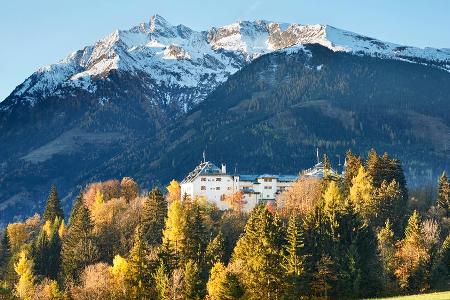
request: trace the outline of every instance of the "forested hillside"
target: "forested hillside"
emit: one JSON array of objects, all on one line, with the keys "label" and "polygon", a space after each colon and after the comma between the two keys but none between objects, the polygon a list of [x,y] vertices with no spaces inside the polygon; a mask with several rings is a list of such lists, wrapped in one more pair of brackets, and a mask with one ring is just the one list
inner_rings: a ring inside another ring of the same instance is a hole
[{"label": "forested hillside", "polygon": [[342,164],[345,151],[350,149],[363,156],[371,147],[394,154],[405,162],[404,168],[408,184],[412,187],[435,182],[442,170],[450,168],[450,120],[450,73],[439,68],[405,61],[333,51],[320,45],[307,45],[261,56],[232,76],[209,95],[207,99],[184,114],[164,103],[151,105],[151,95],[161,92],[124,74],[112,72],[99,88],[111,100],[102,102],[87,92],[70,93],[64,101],[54,96],[30,108],[22,109],[18,105],[14,114],[3,121],[0,143],[8,146],[0,149],[0,216],[2,220],[23,219],[35,211],[42,211],[48,186],[55,183],[59,188],[64,207],[67,212],[77,194],[89,182],[131,176],[140,184],[146,186],[157,185],[161,187],[173,178],[180,179],[198,163],[204,150],[210,160],[227,164],[229,170],[236,170],[240,173],[296,173],[314,164],[316,147],[329,155],[332,165],[337,168],[340,155]]},{"label": "forested hillside", "polygon": [[346,156],[347,166],[343,177],[333,176],[326,162],[324,178],[301,178],[279,196],[276,203],[261,204],[248,213],[242,212],[242,202],[236,201],[232,210],[221,211],[205,198],[193,199],[180,195],[180,185],[175,181],[170,182],[165,196],[157,187],[145,193],[132,178],[91,183],[79,194],[68,217],[64,215],[56,187],[51,188],[44,213],[7,226],[0,243],[0,298],[5,299],[299,299],[346,299],[415,293],[449,288],[450,262],[450,183],[445,173],[440,178],[436,188],[437,199],[430,199],[429,195],[408,191],[400,161],[385,154],[380,156],[372,149],[365,160],[349,151]]}]

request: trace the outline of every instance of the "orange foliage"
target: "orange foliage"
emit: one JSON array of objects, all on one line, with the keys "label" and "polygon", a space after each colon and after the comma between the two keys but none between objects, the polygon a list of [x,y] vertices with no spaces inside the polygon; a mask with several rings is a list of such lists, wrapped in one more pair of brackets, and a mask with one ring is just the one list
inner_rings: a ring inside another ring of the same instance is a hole
[{"label": "orange foliage", "polygon": [[290,214],[292,213],[297,214],[304,215],[313,209],[315,205],[320,198],[322,191],[323,184],[321,179],[315,178],[309,178],[301,177],[288,189],[282,193],[277,197],[277,207],[285,214]]}]

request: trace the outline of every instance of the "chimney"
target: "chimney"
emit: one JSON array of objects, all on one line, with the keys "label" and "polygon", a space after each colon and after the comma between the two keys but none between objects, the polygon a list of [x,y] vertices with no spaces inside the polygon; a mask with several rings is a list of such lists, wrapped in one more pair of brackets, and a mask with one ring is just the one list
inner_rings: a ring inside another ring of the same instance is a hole
[{"label": "chimney", "polygon": [[222,164],[221,169],[222,174],[226,174],[226,165],[224,164]]}]

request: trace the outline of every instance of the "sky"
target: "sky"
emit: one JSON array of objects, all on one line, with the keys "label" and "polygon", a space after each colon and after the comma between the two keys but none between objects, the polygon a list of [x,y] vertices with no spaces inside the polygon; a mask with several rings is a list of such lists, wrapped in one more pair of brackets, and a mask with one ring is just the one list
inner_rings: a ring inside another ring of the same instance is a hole
[{"label": "sky", "polygon": [[424,47],[450,48],[450,0],[430,0],[426,1],[412,0],[308,0],[221,0],[160,0],[156,1],[140,0],[2,0],[0,7],[0,101],[7,97],[13,89],[40,67],[56,62],[74,51],[94,43],[116,29],[127,29],[142,22],[148,22],[152,15],[159,14],[174,25],[182,24],[197,30],[208,29],[208,27],[225,25],[240,20],[253,20],[262,19],[283,22],[306,24],[326,24],[383,40],[405,45]]}]

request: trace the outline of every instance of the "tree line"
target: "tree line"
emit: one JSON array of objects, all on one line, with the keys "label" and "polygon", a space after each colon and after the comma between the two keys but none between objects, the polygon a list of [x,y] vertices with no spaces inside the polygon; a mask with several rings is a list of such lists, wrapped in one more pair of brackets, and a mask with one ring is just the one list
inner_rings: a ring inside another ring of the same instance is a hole
[{"label": "tree line", "polygon": [[[414,293],[448,288],[450,257],[450,183],[445,172],[439,179],[433,201],[409,194],[401,163],[387,154],[379,155],[372,149],[365,160],[348,150],[343,176],[334,176],[326,156],[324,178],[301,178],[279,196],[276,203],[262,203],[249,212],[243,212],[239,193],[229,198],[231,209],[222,212],[212,203],[202,198],[191,199],[180,193],[180,185],[174,180],[168,185],[166,194],[156,187],[147,193],[143,193],[132,178],[90,184],[77,196],[69,216],[65,218],[56,188],[52,187],[42,216],[36,215],[24,221],[9,224],[4,232],[0,247],[1,299],[302,299],[345,299]],[[418,210],[414,204],[418,201],[431,204]]]}]

